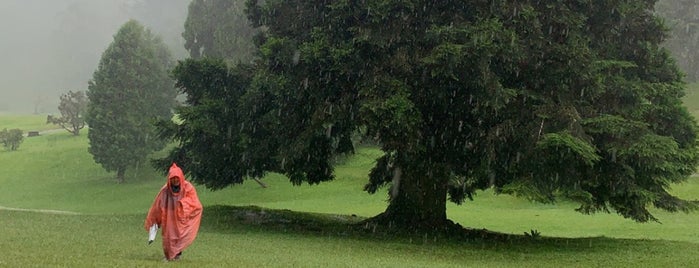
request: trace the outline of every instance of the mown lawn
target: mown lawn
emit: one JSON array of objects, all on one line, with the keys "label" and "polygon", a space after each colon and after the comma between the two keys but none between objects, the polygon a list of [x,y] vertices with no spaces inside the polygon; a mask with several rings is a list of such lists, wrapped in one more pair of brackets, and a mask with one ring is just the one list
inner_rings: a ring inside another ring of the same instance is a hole
[{"label": "mown lawn", "polygon": [[[294,230],[293,226],[300,225],[304,228],[309,227],[294,221],[268,226],[249,220],[229,217],[230,209],[208,206],[198,240],[184,253],[182,261],[173,264],[188,267],[697,267],[699,258],[695,253],[699,248],[696,243],[659,240],[637,240],[599,237],[589,238],[543,238],[534,240],[520,239],[509,241],[474,240],[461,242],[424,239],[389,238],[367,235],[361,236],[332,232]],[[155,267],[165,265],[161,260],[161,250],[158,244],[146,245],[146,232],[141,229],[143,214],[72,215],[9,211],[0,211],[0,218],[3,253],[0,257],[0,267]]]}]

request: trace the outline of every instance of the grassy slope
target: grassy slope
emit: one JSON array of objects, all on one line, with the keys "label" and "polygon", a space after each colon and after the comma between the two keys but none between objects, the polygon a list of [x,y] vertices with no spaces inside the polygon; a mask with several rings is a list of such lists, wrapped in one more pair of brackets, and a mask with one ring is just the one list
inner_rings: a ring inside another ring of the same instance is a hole
[{"label": "grassy slope", "polygon": [[[257,228],[251,225],[232,222],[225,224],[218,222],[226,216],[212,211],[205,215],[201,232],[195,244],[186,251],[183,260],[176,265],[203,267],[484,267],[635,267],[690,267],[699,264],[699,256],[691,253],[699,249],[697,243],[599,238],[521,240],[513,243],[484,241],[437,243],[418,241],[409,242],[391,239],[384,240],[358,237],[346,237],[335,234],[327,235],[288,231],[272,228]],[[0,267],[55,266],[80,267],[161,267],[159,244],[145,245],[145,233],[139,228],[143,215],[82,215],[78,216],[6,211],[0,211],[0,217],[3,251],[0,257]]]},{"label": "grassy slope", "polygon": [[[8,207],[68,210],[85,213],[135,213],[142,212],[144,203],[150,203],[155,193],[165,182],[164,176],[156,172],[146,165],[138,169],[127,171],[127,183],[120,185],[114,183],[113,174],[109,174],[93,161],[87,150],[87,139],[84,133],[76,138],[65,132],[36,137],[26,138],[17,152],[10,152],[0,149],[0,162],[4,168],[0,177],[0,205]],[[332,182],[313,186],[306,185],[294,187],[282,176],[272,174],[263,180],[270,186],[265,189],[253,182],[214,192],[199,187],[199,193],[202,200],[206,205],[225,204],[247,205],[252,204],[278,208],[300,208],[309,207],[310,211],[325,212],[335,209],[334,203],[318,202],[327,198],[343,200],[352,206],[342,209],[338,213],[369,215],[376,214],[384,203],[381,196],[368,196],[360,191],[370,163],[370,158],[352,167],[341,167],[337,170],[362,170],[362,174],[347,172],[338,175],[338,179]],[[369,209],[362,208],[365,203],[372,203]],[[359,154],[375,154],[375,152],[367,151]]]},{"label": "grassy slope", "polygon": [[46,115],[22,115],[8,114],[0,113],[0,130],[7,128],[8,129],[13,129],[18,128],[25,133],[29,131],[41,131],[45,130],[54,129],[58,127],[51,124],[46,124]]}]

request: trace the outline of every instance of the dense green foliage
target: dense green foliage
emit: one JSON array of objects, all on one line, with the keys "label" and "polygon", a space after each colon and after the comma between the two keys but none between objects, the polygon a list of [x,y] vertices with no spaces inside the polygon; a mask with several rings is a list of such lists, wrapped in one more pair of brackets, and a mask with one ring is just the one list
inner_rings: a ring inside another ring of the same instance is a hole
[{"label": "dense green foliage", "polygon": [[0,143],[2,143],[5,149],[12,151],[16,151],[24,140],[23,131],[20,129],[10,129],[4,128],[0,133]]},{"label": "dense green foliage", "polygon": [[[351,136],[360,130],[377,139],[384,153],[371,171],[365,190],[371,193],[390,185],[388,209],[375,220],[394,226],[431,229],[450,225],[446,215],[446,197],[459,204],[479,190],[490,188],[544,203],[568,198],[580,203],[579,212],[588,213],[614,211],[623,216],[642,222],[655,219],[647,207],[654,206],[670,211],[688,211],[695,206],[668,193],[670,184],[681,182],[694,172],[698,160],[695,121],[681,104],[684,86],[681,74],[661,45],[665,32],[662,23],[654,14],[653,1],[609,1],[549,3],[538,1],[472,1],[466,4],[440,1],[370,1],[249,1],[249,16],[256,26],[264,26],[257,64],[250,80],[243,74],[230,81],[231,73],[240,74],[243,67],[235,67],[229,72],[210,62],[182,64],[176,78],[184,93],[196,92],[183,122],[170,134],[181,143],[169,157],[185,157],[208,175],[193,174],[194,179],[215,189],[242,181],[243,176],[260,177],[267,171],[283,172],[294,184],[323,182],[333,179],[333,155],[352,151]],[[202,162],[207,156],[192,149],[205,143],[210,148],[231,148],[228,158]],[[207,140],[192,140],[186,133],[207,132]]]},{"label": "dense green foliage", "polygon": [[191,58],[209,57],[225,59],[232,63],[241,62],[248,62],[252,59],[254,48],[252,38],[256,31],[250,25],[246,18],[244,0],[195,0],[190,3],[188,10],[187,18],[184,26],[185,30],[182,35],[185,40],[185,48],[189,51]]},{"label": "dense green foliage", "polygon": [[[240,127],[243,117],[247,115],[244,110],[236,108],[251,79],[251,72],[242,67],[235,70],[228,70],[226,64],[221,60],[207,58],[200,61],[189,59],[180,62],[173,71],[174,76],[178,78],[176,85],[186,97],[186,105],[176,108],[178,119],[184,123],[176,124],[169,120],[164,120],[158,123],[162,136],[177,140],[181,146],[174,149],[168,157],[155,162],[156,167],[167,167],[169,163],[176,162],[198,182],[205,184],[209,188],[220,189],[233,183],[242,183],[245,176],[249,175],[247,166],[250,162],[250,158],[245,156],[244,136],[240,132]],[[219,178],[219,180],[207,180],[202,178]],[[263,174],[252,174],[259,177]],[[257,147],[261,152],[265,149]],[[226,168],[212,168],[225,166]]]},{"label": "dense green foliage", "polygon": [[153,124],[156,120],[169,119],[172,115],[171,110],[175,102],[176,91],[168,72],[173,63],[170,54],[160,39],[136,21],[131,20],[123,25],[116,34],[113,41],[104,53],[89,85],[87,94],[89,101],[86,121],[90,128],[88,136],[90,143],[89,151],[93,156],[95,161],[103,166],[108,171],[116,171],[117,181],[123,181],[125,170],[144,161],[149,153],[163,148],[164,142],[156,138]]},{"label": "dense green foliage", "polygon": [[68,91],[70,92],[60,95],[60,102],[58,109],[61,114],[60,118],[48,114],[46,123],[57,125],[66,130],[74,135],[79,135],[80,130],[85,127],[85,113],[87,109],[88,99],[83,91]]}]

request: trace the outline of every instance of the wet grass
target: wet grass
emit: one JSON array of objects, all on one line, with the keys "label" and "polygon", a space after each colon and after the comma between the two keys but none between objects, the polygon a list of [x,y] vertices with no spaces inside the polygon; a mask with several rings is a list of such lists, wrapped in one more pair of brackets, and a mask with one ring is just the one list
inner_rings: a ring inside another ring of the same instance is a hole
[{"label": "wet grass", "polygon": [[[654,211],[662,223],[639,224],[611,214],[582,215],[573,211],[575,205],[570,203],[536,204],[508,196],[499,196],[487,191],[478,193],[475,201],[460,206],[448,205],[448,214],[450,219],[477,232],[486,229],[490,239],[456,239],[445,237],[390,235],[365,228],[358,222],[383,211],[386,205],[384,191],[371,196],[361,191],[369,169],[380,152],[373,148],[361,148],[354,157],[339,158],[335,181],[312,186],[293,186],[282,176],[273,173],[262,179],[269,187],[263,188],[253,181],[214,192],[198,187],[205,210],[200,236],[177,265],[204,267],[595,267],[692,267],[698,265],[699,235],[694,225],[699,219],[698,213],[676,214]],[[86,132],[77,138],[61,131],[53,134],[27,138],[17,152],[0,151],[0,206],[25,209],[21,211],[0,209],[0,267],[146,267],[162,265],[160,245],[146,245],[146,232],[141,228],[146,210],[165,179],[147,165],[128,171],[126,184],[116,184],[113,177],[92,161],[87,149]],[[674,186],[673,191],[683,197],[693,199],[699,194],[699,178],[692,178],[689,182]],[[32,209],[72,211],[79,215],[25,211]],[[526,236],[524,232],[541,234],[534,237]]]},{"label": "wet grass", "polygon": [[146,245],[146,234],[141,228],[143,214],[68,215],[0,210],[0,219],[3,253],[0,257],[0,266],[7,267],[159,267],[165,265],[207,267],[697,267],[699,258],[695,253],[699,248],[697,243],[657,240],[639,240],[598,237],[576,238],[541,238],[535,239],[519,236],[509,240],[445,240],[420,237],[400,237],[392,238],[364,233],[358,234],[348,230],[353,220],[344,216],[296,213],[284,210],[274,210],[251,207],[236,207],[217,206],[206,207],[201,231],[194,245],[184,252],[183,259],[176,263],[162,263],[159,244]]}]

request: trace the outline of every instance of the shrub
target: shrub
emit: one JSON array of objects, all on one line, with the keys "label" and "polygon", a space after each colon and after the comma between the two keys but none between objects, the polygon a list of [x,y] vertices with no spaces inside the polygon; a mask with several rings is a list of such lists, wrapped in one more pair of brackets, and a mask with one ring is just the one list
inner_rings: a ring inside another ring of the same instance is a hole
[{"label": "shrub", "polygon": [[0,142],[2,142],[5,148],[11,151],[14,151],[18,149],[24,138],[23,135],[23,131],[19,129],[10,129],[9,132],[6,128],[1,131],[0,132]]}]

